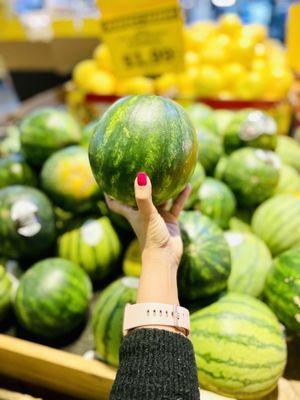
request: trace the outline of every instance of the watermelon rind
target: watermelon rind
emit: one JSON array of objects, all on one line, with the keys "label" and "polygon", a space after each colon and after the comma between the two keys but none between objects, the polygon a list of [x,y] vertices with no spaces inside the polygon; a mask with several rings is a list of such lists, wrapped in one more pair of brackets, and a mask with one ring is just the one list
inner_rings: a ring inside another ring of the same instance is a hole
[{"label": "watermelon rind", "polygon": [[0,264],[0,322],[4,320],[8,313],[10,308],[11,303],[12,289],[12,282],[3,265]]}]

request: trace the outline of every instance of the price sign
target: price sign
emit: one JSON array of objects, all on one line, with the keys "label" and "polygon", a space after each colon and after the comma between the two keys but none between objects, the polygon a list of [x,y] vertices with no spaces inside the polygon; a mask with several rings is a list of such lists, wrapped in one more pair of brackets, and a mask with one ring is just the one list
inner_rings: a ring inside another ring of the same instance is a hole
[{"label": "price sign", "polygon": [[168,1],[164,0],[156,1],[154,6],[153,1],[147,0],[134,1],[126,2],[127,7],[125,7],[125,2],[121,0],[111,0],[108,2],[104,0],[98,0],[103,15],[101,23],[103,41],[109,46],[113,61],[116,74],[122,77],[140,75],[155,75],[170,71],[179,71],[184,68],[183,55],[183,22],[182,13],[177,0]]}]

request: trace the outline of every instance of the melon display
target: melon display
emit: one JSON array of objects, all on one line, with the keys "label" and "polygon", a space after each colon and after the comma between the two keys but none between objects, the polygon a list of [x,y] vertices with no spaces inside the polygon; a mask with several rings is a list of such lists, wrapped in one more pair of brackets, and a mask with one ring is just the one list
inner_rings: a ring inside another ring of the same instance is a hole
[{"label": "melon display", "polygon": [[116,264],[121,252],[121,245],[118,237],[110,221],[106,216],[98,219],[88,219],[78,228],[65,233],[58,238],[58,253],[59,257],[70,260],[79,265],[87,272],[91,279],[97,281],[105,278],[110,275],[115,270]]},{"label": "melon display", "polygon": [[11,302],[12,290],[12,282],[4,267],[0,263],[0,322],[7,316],[10,306]]},{"label": "melon display", "polygon": [[137,95],[123,98],[112,105],[103,115],[99,121],[89,147],[89,156],[92,169],[97,182],[104,192],[123,203],[135,205],[134,191],[133,184],[138,172],[143,171],[150,177],[152,184],[153,201],[157,205],[177,196],[189,181],[196,166],[198,145],[195,130],[183,108],[169,99],[152,95]]},{"label": "melon display", "polygon": [[54,242],[56,232],[55,227],[55,219],[53,209],[51,204],[47,197],[39,190],[25,186],[15,185],[0,190],[0,250],[3,255],[14,258],[38,258],[45,254]]},{"label": "melon display", "polygon": [[279,180],[277,186],[275,187],[274,194],[287,193],[295,193],[299,192],[300,194],[300,175],[295,168],[287,164],[282,164],[280,170]]},{"label": "melon display", "polygon": [[46,107],[35,110],[28,114],[22,121],[20,125],[21,135],[21,146],[26,158],[31,164],[39,166],[43,164],[46,159],[53,153],[58,150],[69,145],[79,143],[82,137],[81,128],[72,116],[66,111],[62,109]]},{"label": "melon display", "polygon": [[259,206],[254,213],[252,220],[252,231],[266,243],[274,256],[275,256],[290,248],[300,246],[300,196],[289,194],[280,194],[269,199]]},{"label": "melon display", "polygon": [[58,258],[49,258],[34,264],[22,277],[16,295],[14,305],[18,322],[29,332],[39,337],[48,338],[57,338],[69,333],[79,326],[84,319],[91,299],[92,291],[92,286],[88,275],[77,265],[70,261]]},{"label": "melon display", "polygon": [[191,187],[191,192],[188,198],[185,203],[184,208],[187,209],[191,208],[197,199],[198,191],[205,178],[205,173],[204,169],[201,164],[197,161],[196,167],[192,176],[189,183],[190,183]]},{"label": "melon display", "polygon": [[134,304],[136,301],[137,291],[139,282],[138,278],[132,277],[124,277],[115,281],[105,288],[101,294],[98,300],[93,313],[93,329],[95,345],[98,356],[99,355],[100,359],[112,365],[117,367],[119,363],[119,348],[123,338],[122,328],[123,324],[123,317],[125,306],[128,302]]},{"label": "melon display", "polygon": [[276,149],[276,152],[282,161],[284,163],[289,165],[293,167],[300,173],[300,144],[294,139],[290,137],[284,136],[278,136],[278,141]]},{"label": "melon display", "polygon": [[208,174],[213,174],[214,169],[223,153],[223,148],[222,141],[221,137],[215,134],[210,131],[202,129],[198,129],[197,132],[198,142],[199,144],[198,159]]},{"label": "melon display", "polygon": [[251,232],[251,226],[246,222],[240,218],[236,216],[233,216],[229,221],[229,229],[238,232]]},{"label": "melon display", "polygon": [[202,387],[227,396],[239,399],[258,400],[272,391],[275,387],[285,368],[287,356],[286,344],[280,325],[275,316],[267,306],[259,300],[247,295],[230,293],[211,305],[191,315],[191,339],[195,350],[199,379]]},{"label": "melon display", "polygon": [[257,297],[261,295],[263,291],[266,278],[272,263],[272,258],[269,250],[263,241],[249,232],[226,231],[225,234],[225,238],[230,248],[231,256],[231,272],[228,281],[228,291],[232,292],[248,294]]},{"label": "melon display", "polygon": [[84,147],[88,148],[90,140],[95,130],[95,128],[98,122],[98,119],[97,119],[95,120],[94,120],[89,123],[83,128],[82,135],[81,145]]},{"label": "melon display", "polygon": [[133,239],[126,250],[123,261],[123,271],[126,276],[128,276],[139,277],[141,273],[142,263],[141,256],[141,252],[139,243],[137,239]]},{"label": "melon display", "polygon": [[222,155],[218,161],[215,167],[213,176],[217,179],[220,180],[224,180],[224,176],[227,164],[228,158],[228,156],[226,155]]},{"label": "melon display", "polygon": [[235,197],[230,188],[225,184],[213,178],[208,177],[204,181],[200,187],[198,191],[197,199],[194,203],[194,208],[200,211],[204,214],[209,217],[215,222],[223,229],[227,228],[230,219],[233,215],[235,211],[236,206],[236,202]]},{"label": "melon display", "polygon": [[18,128],[14,125],[10,125],[6,127],[4,127],[4,132],[3,136],[1,131],[0,138],[0,156],[10,156],[8,155],[19,153],[21,149],[20,136],[20,132]]},{"label": "melon display", "polygon": [[279,180],[280,161],[274,152],[260,149],[243,148],[233,152],[228,158],[225,168],[223,179],[237,195],[239,201],[246,205],[258,205],[272,195]]},{"label": "melon display", "polygon": [[196,129],[200,129],[208,130],[215,134],[219,133],[218,132],[218,128],[215,116],[214,110],[208,106],[204,104],[200,103],[196,103],[188,106],[185,109],[190,119],[194,125]]},{"label": "melon display", "polygon": [[35,174],[31,168],[25,161],[21,154],[12,154],[12,155],[0,158],[0,189],[12,185],[17,185],[19,184],[31,186],[36,186],[37,180]]},{"label": "melon display", "polygon": [[231,267],[230,258],[230,251],[222,231],[214,222],[204,215],[197,211],[184,211],[180,217],[180,228],[182,236],[184,249],[183,254],[178,273],[179,273],[178,279],[179,291],[180,296],[188,300],[195,300],[203,297],[207,297],[219,293],[226,288]]},{"label": "melon display", "polygon": [[282,323],[290,330],[300,333],[300,247],[288,250],[275,259],[267,278],[264,294],[267,302]]},{"label": "melon display", "polygon": [[41,176],[42,186],[45,191],[53,201],[58,206],[69,211],[84,212],[95,209],[96,202],[100,197],[100,190],[93,176],[89,163],[87,152],[85,149],[79,146],[71,146],[58,151],[48,158],[42,169]]}]

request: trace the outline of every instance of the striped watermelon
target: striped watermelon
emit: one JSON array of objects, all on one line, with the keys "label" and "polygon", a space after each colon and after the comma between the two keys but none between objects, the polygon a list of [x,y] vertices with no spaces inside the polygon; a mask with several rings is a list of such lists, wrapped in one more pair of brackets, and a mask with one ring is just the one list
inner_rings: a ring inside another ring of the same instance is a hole
[{"label": "striped watermelon", "polygon": [[4,267],[0,264],[0,322],[6,317],[10,307],[11,302],[12,288],[12,282],[7,273]]},{"label": "striped watermelon", "polygon": [[198,191],[205,178],[205,173],[204,169],[201,164],[197,162],[195,170],[189,182],[191,186],[191,192],[185,204],[185,209],[188,209],[192,207],[196,200],[197,199]]},{"label": "striped watermelon", "polygon": [[137,239],[134,239],[129,245],[125,253],[123,261],[123,271],[126,276],[130,276],[139,277],[141,273],[142,264],[141,257],[141,252],[139,243]]},{"label": "striped watermelon", "polygon": [[299,192],[300,194],[300,176],[296,169],[291,166],[286,164],[282,164],[280,170],[279,181],[276,187],[274,192],[275,194],[286,193],[292,193]]},{"label": "striped watermelon", "polygon": [[236,202],[235,197],[230,188],[225,184],[213,178],[209,177],[204,180],[198,191],[197,199],[194,204],[194,209],[201,211],[204,214],[209,217],[215,222],[222,228],[224,229],[228,227],[228,223],[230,219],[233,215],[235,211],[236,207]]},{"label": "striped watermelon", "polygon": [[275,260],[269,273],[267,279],[264,293],[266,301],[282,323],[290,330],[300,333],[300,247],[286,251],[283,253]]},{"label": "striped watermelon", "polygon": [[30,186],[36,186],[37,182],[37,179],[33,171],[29,165],[25,162],[23,156],[20,154],[12,154],[12,155],[0,158],[0,189],[11,185],[22,184]]},{"label": "striped watermelon", "polygon": [[199,147],[198,155],[198,159],[208,174],[212,174],[214,169],[223,153],[223,148],[222,141],[221,137],[207,130],[199,129],[197,132]]},{"label": "striped watermelon", "polygon": [[78,228],[65,233],[58,238],[58,256],[62,258],[70,260],[79,265],[88,273],[92,280],[97,281],[107,277],[115,270],[116,262],[120,256],[121,246],[119,239],[110,221],[106,216],[98,219],[88,219]]},{"label": "striped watermelon", "polygon": [[100,119],[90,143],[89,150],[89,156],[92,169],[97,182],[104,192],[126,204],[135,205],[133,185],[136,175],[140,170],[146,172],[151,179],[153,191],[153,199],[156,204],[161,204],[171,198],[176,197],[190,179],[196,166],[198,145],[195,131],[187,115],[182,107],[167,98],[151,95],[137,95],[122,98],[111,106]]},{"label": "striped watermelon", "polygon": [[191,339],[195,349],[199,380],[202,387],[224,395],[240,399],[259,400],[274,389],[285,368],[287,355],[286,344],[279,324],[275,316],[267,306],[259,300],[247,295],[232,293],[225,296],[215,303],[191,315]]},{"label": "striped watermelon", "polygon": [[233,216],[229,221],[229,229],[238,232],[251,232],[251,227],[248,223],[244,221],[240,218],[236,216]]},{"label": "striped watermelon", "polygon": [[228,291],[232,292],[248,294],[257,297],[262,294],[267,274],[271,266],[272,258],[269,250],[263,241],[251,233],[228,231],[225,234],[225,238],[230,248],[232,264],[231,265],[231,271],[228,283]]},{"label": "striped watermelon", "polygon": [[218,162],[215,167],[213,176],[217,179],[223,181],[224,179],[225,170],[227,165],[228,157],[227,155],[222,155],[218,161]]},{"label": "striped watermelon", "polygon": [[85,318],[92,292],[92,286],[89,278],[85,272],[78,266],[70,261],[58,258],[49,258],[34,264],[22,277],[16,295],[14,306],[18,322],[28,331],[40,337],[51,338],[56,338],[69,333],[79,325]]},{"label": "striped watermelon", "polygon": [[300,145],[297,141],[290,137],[284,136],[279,136],[278,139],[277,147],[276,148],[276,152],[282,161],[283,162],[293,167],[300,173]]},{"label": "striped watermelon", "polygon": [[195,103],[186,107],[185,109],[189,117],[196,128],[197,129],[208,130],[216,135],[218,132],[218,128],[215,116],[214,110],[208,106],[204,104],[200,103]]},{"label": "striped watermelon", "polygon": [[85,149],[79,146],[71,146],[58,151],[48,158],[42,169],[41,176],[42,186],[45,191],[58,206],[69,211],[82,212],[89,211],[95,207],[96,200],[100,198],[100,190],[93,176],[89,163],[87,152]]},{"label": "striped watermelon", "polygon": [[104,289],[98,300],[93,313],[93,327],[95,346],[100,359],[114,366],[118,366],[119,360],[119,348],[123,337],[122,330],[124,308],[127,303],[136,303],[137,290],[139,282],[138,278],[130,277],[126,277],[117,280]]},{"label": "striped watermelon", "polygon": [[292,194],[280,194],[269,199],[259,206],[254,213],[252,220],[252,231],[266,243],[274,256],[275,256],[290,248],[300,246],[300,197]]},{"label": "striped watermelon", "polygon": [[242,148],[231,153],[226,164],[223,179],[237,195],[238,201],[247,205],[257,205],[259,204],[272,195],[275,188],[278,183],[279,175],[280,161],[274,152],[258,149],[246,148]]},{"label": "striped watermelon", "polygon": [[186,211],[181,214],[180,219],[180,227],[184,246],[183,255],[180,266],[178,280],[180,295],[184,298],[190,300],[195,300],[204,297],[210,296],[220,292],[226,288],[227,282],[230,272],[230,251],[221,229],[212,221],[209,218],[197,211]]}]

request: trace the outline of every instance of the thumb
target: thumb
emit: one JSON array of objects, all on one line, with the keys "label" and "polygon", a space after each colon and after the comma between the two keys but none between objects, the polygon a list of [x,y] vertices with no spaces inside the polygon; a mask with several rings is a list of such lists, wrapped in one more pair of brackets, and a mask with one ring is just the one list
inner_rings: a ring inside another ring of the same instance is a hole
[{"label": "thumb", "polygon": [[135,189],[135,195],[137,206],[142,217],[149,218],[150,216],[156,209],[152,201],[152,189],[151,182],[146,173],[141,172],[137,174],[134,187]]}]

